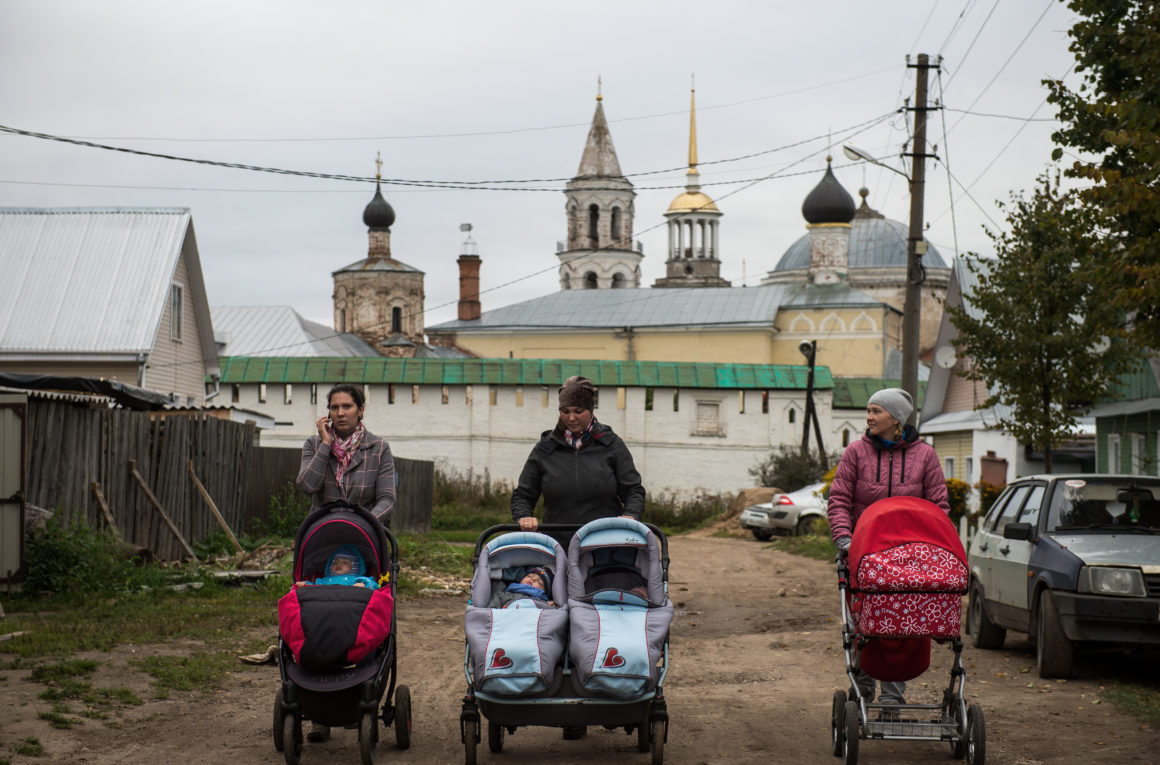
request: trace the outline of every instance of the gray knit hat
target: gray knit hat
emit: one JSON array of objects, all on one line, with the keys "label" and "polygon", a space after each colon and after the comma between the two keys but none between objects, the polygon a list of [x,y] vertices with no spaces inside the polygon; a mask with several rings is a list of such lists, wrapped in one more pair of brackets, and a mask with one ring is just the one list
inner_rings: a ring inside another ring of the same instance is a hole
[{"label": "gray knit hat", "polygon": [[899,388],[885,388],[872,395],[868,401],[868,405],[875,404],[883,409],[901,424],[905,424],[910,416],[914,409],[913,401],[909,393]]},{"label": "gray knit hat", "polygon": [[573,406],[588,410],[594,410],[596,388],[590,379],[580,376],[572,376],[566,380],[559,390],[559,399],[558,408]]}]

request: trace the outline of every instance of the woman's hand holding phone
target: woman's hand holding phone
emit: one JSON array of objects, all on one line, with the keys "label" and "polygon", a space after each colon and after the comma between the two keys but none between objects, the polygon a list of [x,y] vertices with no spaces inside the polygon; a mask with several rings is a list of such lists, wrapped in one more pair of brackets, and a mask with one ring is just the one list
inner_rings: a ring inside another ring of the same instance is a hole
[{"label": "woman's hand holding phone", "polygon": [[316,426],[322,443],[330,445],[333,441],[333,433],[331,421],[328,415],[324,415],[316,421]]}]

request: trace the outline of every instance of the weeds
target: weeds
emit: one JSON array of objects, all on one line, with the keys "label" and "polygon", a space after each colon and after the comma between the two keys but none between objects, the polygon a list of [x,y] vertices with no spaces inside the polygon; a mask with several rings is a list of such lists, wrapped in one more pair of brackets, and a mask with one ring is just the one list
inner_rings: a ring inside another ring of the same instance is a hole
[{"label": "weeds", "polygon": [[43,746],[37,738],[31,737],[25,739],[14,747],[15,754],[24,756],[41,756],[44,752]]},{"label": "weeds", "polygon": [[205,695],[222,687],[225,679],[237,665],[237,660],[232,652],[195,652],[187,656],[154,656],[132,661],[131,664],[143,670],[154,678],[155,697],[159,699],[169,698],[170,691],[195,691]]},{"label": "weeds", "polygon": [[1154,686],[1149,686],[1137,683],[1126,683],[1115,680],[1112,685],[1104,689],[1101,695],[1122,711],[1152,726],[1160,726],[1160,694]]}]

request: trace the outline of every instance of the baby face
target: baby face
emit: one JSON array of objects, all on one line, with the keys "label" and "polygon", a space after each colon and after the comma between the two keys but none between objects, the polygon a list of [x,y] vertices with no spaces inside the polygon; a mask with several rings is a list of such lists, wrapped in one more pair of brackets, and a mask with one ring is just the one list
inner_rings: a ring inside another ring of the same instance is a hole
[{"label": "baby face", "polygon": [[535,573],[527,573],[521,580],[521,584],[528,585],[546,591],[546,587],[545,583],[540,575]]},{"label": "baby face", "polygon": [[353,563],[347,558],[339,557],[334,559],[331,565],[331,575],[335,575],[338,576],[350,574],[353,569]]}]

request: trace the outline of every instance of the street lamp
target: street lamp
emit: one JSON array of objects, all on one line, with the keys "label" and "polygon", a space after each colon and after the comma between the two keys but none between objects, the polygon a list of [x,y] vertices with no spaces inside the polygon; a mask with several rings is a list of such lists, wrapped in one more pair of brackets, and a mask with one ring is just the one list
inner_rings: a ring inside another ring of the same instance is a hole
[{"label": "street lamp", "polygon": [[848,159],[855,161],[865,161],[891,171],[900,175],[905,178],[910,182],[910,177],[904,172],[895,168],[885,164],[878,159],[873,157],[866,151],[848,144],[843,145],[843,152]]}]

